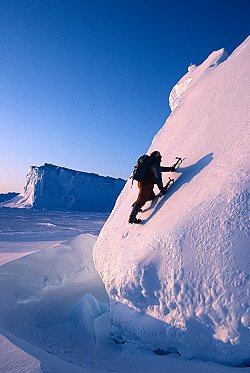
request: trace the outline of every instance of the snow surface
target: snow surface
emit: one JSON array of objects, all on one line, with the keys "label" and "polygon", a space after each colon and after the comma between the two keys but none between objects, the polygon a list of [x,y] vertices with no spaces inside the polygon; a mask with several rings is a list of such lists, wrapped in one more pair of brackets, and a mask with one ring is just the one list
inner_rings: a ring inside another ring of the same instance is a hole
[{"label": "snow surface", "polygon": [[[3,334],[19,347],[42,362],[42,367],[46,373],[46,365],[51,365],[57,367],[57,372],[62,371],[57,360],[62,359],[66,356],[68,362],[78,365],[82,354],[87,353],[89,359],[93,358],[93,342],[91,342],[94,333],[93,324],[96,317],[107,311],[108,305],[101,302],[107,303],[108,298],[102,282],[93,265],[92,250],[96,237],[89,235],[81,235],[69,241],[52,248],[47,249],[8,263],[0,267],[1,293],[0,327]],[[50,355],[55,355],[55,361],[50,361]],[[67,367],[66,362],[65,373]]]},{"label": "snow surface", "polygon": [[29,372],[36,373],[40,373],[44,372],[40,368],[40,361],[34,358],[30,355],[10,342],[7,338],[0,334],[0,344],[1,348],[0,359],[0,371],[4,373],[16,372],[21,373],[25,373]]},{"label": "snow surface", "polygon": [[[82,234],[52,248],[48,248],[0,266],[0,292],[1,296],[0,319],[0,343],[1,347],[0,356],[0,371],[6,373],[50,373],[119,372],[174,372],[199,373],[203,372],[220,373],[236,373],[242,370],[199,361],[185,361],[176,353],[161,356],[149,350],[140,348],[135,344],[117,344],[109,337],[116,334],[116,329],[110,327],[110,322],[108,308],[108,298],[101,280],[95,269],[92,257],[92,249],[97,237],[87,234]],[[28,214],[26,209],[26,225],[25,234],[34,217],[34,212]],[[17,238],[21,231],[21,227],[17,224]],[[65,213],[61,212],[61,223],[65,218]],[[13,211],[8,209],[9,214],[13,217]],[[34,238],[38,239],[39,234],[38,230]],[[36,249],[37,241],[34,241],[34,249]],[[39,221],[42,215],[37,212]],[[76,226],[79,219],[76,215]],[[70,219],[73,223],[73,213]],[[45,218],[49,216],[47,211]],[[45,238],[42,233],[41,239]],[[5,210],[5,220],[7,214]]]},{"label": "snow surface", "polygon": [[11,200],[1,205],[8,207],[25,208],[33,207],[37,209],[60,210],[68,210],[106,212],[111,211],[117,198],[125,184],[125,180],[102,176],[92,173],[81,172],[45,163],[43,166],[31,166],[26,177],[26,184],[22,193]]},{"label": "snow surface", "polygon": [[172,111],[178,106],[180,101],[181,97],[187,89],[190,83],[192,82],[192,84],[189,88],[194,84],[197,84],[198,80],[203,77],[204,73],[207,73],[210,69],[210,71],[215,68],[221,63],[225,61],[229,57],[225,49],[221,49],[210,54],[208,58],[199,66],[192,64],[188,67],[188,73],[183,76],[179,81],[173,88],[170,93],[169,100],[169,104]]},{"label": "snow surface", "polygon": [[87,233],[98,235],[101,229],[108,216],[107,213],[62,212],[52,211],[41,211],[30,209],[0,208],[0,265],[37,251],[51,247],[63,241],[68,240],[80,234]]},{"label": "snow surface", "polygon": [[[138,192],[136,185],[131,189],[131,181],[127,182],[109,218],[101,232],[94,248],[95,265],[104,282],[111,301],[110,307],[112,322],[127,341],[131,341],[151,350],[178,351],[182,357],[189,359],[195,358],[243,366],[250,363],[250,303],[249,204],[249,118],[250,75],[249,71],[250,49],[250,37],[225,60],[225,50],[213,52],[203,64],[190,68],[171,93],[170,100],[173,111],[165,124],[155,137],[148,152],[159,150],[163,156],[162,165],[173,165],[176,156],[187,157],[177,172],[170,175],[177,180],[165,197],[147,203],[140,216],[145,222],[141,225],[128,225],[128,219],[132,203],[136,200]],[[170,174],[164,174],[165,182]]]}]

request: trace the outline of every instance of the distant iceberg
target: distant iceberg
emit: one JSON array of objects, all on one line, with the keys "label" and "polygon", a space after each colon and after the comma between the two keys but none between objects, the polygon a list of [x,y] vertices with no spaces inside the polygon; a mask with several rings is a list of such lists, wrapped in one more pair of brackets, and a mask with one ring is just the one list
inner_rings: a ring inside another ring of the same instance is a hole
[{"label": "distant iceberg", "polygon": [[27,182],[22,193],[9,201],[1,205],[7,207],[44,209],[53,210],[71,210],[84,211],[107,212],[111,211],[117,198],[126,183],[124,179],[100,176],[96,174],[77,171],[45,163],[43,166],[31,166],[26,178]]}]

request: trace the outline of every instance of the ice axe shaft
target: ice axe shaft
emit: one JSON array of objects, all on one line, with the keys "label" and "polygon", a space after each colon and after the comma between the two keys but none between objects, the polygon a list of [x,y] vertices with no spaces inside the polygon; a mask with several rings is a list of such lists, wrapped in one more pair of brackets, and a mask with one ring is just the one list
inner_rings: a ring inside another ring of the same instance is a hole
[{"label": "ice axe shaft", "polygon": [[169,176],[169,180],[165,186],[166,190],[168,187],[169,186],[175,182],[175,180],[170,178]]},{"label": "ice axe shaft", "polygon": [[182,163],[185,158],[177,157],[176,156],[177,161],[176,162],[172,167],[177,168],[177,166],[178,166]]},{"label": "ice axe shaft", "polygon": [[[169,181],[167,183],[164,187],[165,188],[163,188],[166,193],[167,191],[167,190],[170,186],[172,184],[176,181],[175,180],[170,178],[169,176]],[[163,196],[165,193],[162,193]]]}]

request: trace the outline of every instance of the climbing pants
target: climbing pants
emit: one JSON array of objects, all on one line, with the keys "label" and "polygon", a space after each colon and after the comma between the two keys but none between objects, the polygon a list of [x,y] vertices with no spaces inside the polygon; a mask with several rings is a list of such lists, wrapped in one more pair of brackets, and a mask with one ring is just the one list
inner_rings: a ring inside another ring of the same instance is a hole
[{"label": "climbing pants", "polygon": [[135,203],[139,206],[142,207],[146,202],[154,199],[155,198],[155,194],[153,190],[154,188],[154,183],[152,182],[147,182],[147,183],[138,181],[138,185],[139,189],[139,194],[137,199]]}]

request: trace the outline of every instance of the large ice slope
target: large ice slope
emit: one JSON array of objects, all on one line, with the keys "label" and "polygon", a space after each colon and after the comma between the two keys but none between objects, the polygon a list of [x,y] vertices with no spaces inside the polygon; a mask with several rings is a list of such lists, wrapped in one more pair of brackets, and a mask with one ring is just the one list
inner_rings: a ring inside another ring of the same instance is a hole
[{"label": "large ice slope", "polygon": [[20,195],[5,203],[4,206],[9,207],[28,208],[33,207],[37,209],[59,210],[98,211],[106,212],[111,211],[117,198],[125,184],[123,179],[117,179],[110,177],[100,176],[96,174],[77,171],[45,163],[43,166],[31,166],[26,178],[27,181],[23,191]]},{"label": "large ice slope", "polygon": [[[172,165],[176,156],[187,157],[177,174],[170,174],[178,180],[164,198],[147,203],[140,217],[145,220],[143,225],[127,225],[128,217],[138,192],[137,186],[128,181],[100,235],[94,248],[95,265],[103,280],[111,300],[111,313],[113,322],[127,339],[135,341],[151,349],[177,349],[182,356],[188,358],[198,358],[235,364],[250,363],[250,280],[249,227],[248,203],[249,199],[249,106],[250,84],[249,68],[250,52],[250,37],[226,60],[219,64],[224,51],[214,52],[202,65],[192,70],[192,81],[186,88],[166,123],[155,137],[149,151],[158,150],[163,154],[162,165]],[[164,174],[166,182],[169,175]]]},{"label": "large ice slope", "polygon": [[[1,296],[0,319],[0,372],[9,373],[46,373],[50,372],[63,373],[137,372],[151,372],[200,373],[240,373],[241,368],[229,368],[207,362],[187,361],[182,359],[176,354],[165,356],[160,356],[130,343],[120,344],[115,343],[110,337],[115,331],[110,331],[110,327],[108,307],[108,298],[101,280],[95,269],[92,256],[92,250],[96,237],[83,234],[73,239],[13,261],[0,266],[0,292]],[[37,248],[37,243],[33,242],[34,248]],[[244,373],[250,372],[250,367]]]},{"label": "large ice slope", "polygon": [[224,48],[220,50],[214,52],[199,66],[191,64],[188,69],[188,71],[178,82],[173,88],[170,93],[169,99],[169,103],[172,111],[178,106],[181,97],[186,90],[190,83],[196,84],[199,79],[203,77],[203,75],[208,69],[213,68],[217,66],[221,63],[227,59],[228,55]]}]

